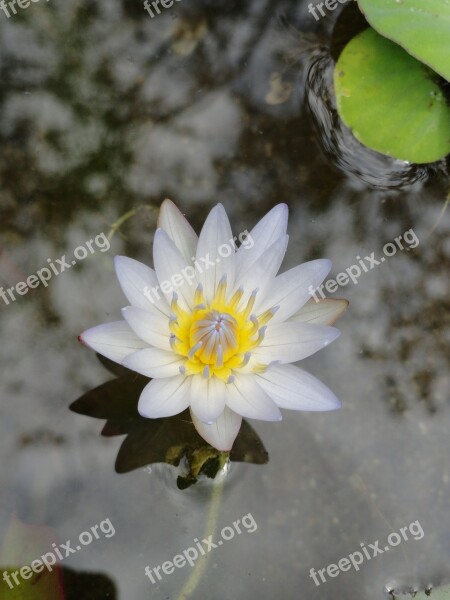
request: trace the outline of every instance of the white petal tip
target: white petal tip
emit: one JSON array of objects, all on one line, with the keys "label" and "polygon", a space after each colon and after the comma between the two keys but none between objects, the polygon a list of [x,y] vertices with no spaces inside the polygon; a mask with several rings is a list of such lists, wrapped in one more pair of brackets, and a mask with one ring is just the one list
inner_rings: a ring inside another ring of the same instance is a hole
[{"label": "white petal tip", "polygon": [[219,416],[217,420],[210,424],[202,423],[196,416],[191,407],[191,416],[195,427],[200,436],[209,444],[218,450],[224,452],[230,451],[232,447],[240,429],[242,421],[242,417],[226,408],[224,412]]},{"label": "white petal tip", "polygon": [[134,259],[123,255],[115,255],[113,260],[115,269],[122,268],[129,266],[134,263],[135,263],[139,262]]},{"label": "white petal tip", "polygon": [[280,214],[285,213],[287,218],[289,212],[289,208],[287,204],[285,203],[281,203],[277,205],[276,205],[273,210],[275,212],[279,212]]},{"label": "white petal tip", "polygon": [[341,331],[338,329],[334,327],[330,326],[325,326],[325,332],[323,338],[322,347],[324,348],[326,347],[333,342],[341,335]]},{"label": "white petal tip", "polygon": [[127,368],[128,368],[128,364],[129,364],[127,360],[127,357],[126,357],[121,361],[121,365]]},{"label": "white petal tip", "polygon": [[340,410],[342,407],[342,403],[338,398],[334,397],[335,398],[327,398],[326,402],[324,402],[323,406],[318,410],[315,412],[330,412]]},{"label": "white petal tip", "polygon": [[174,208],[178,210],[177,206],[175,204],[171,199],[167,198],[165,199],[164,199],[160,207],[160,212],[169,208],[171,209]]},{"label": "white petal tip", "polygon": [[332,327],[330,328],[334,331],[333,332],[331,335],[331,340],[329,341],[333,341],[336,339],[341,335],[341,331],[339,329]]},{"label": "white petal tip", "polygon": [[145,418],[151,418],[148,414],[146,410],[142,406],[138,405],[138,412],[140,415],[141,416]]}]

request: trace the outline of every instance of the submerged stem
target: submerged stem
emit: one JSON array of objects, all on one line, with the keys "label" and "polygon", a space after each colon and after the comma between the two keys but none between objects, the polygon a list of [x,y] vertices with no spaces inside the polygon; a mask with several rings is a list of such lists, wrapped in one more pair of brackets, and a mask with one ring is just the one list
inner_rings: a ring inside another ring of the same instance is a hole
[{"label": "submerged stem", "polygon": [[432,228],[425,239],[428,239],[438,226],[444,215],[447,209],[450,202],[450,190],[445,201],[445,202],[438,218],[434,224]]},{"label": "submerged stem", "polygon": [[108,240],[111,240],[113,236],[117,233],[122,225],[127,221],[134,216],[140,211],[146,209],[151,211],[156,210],[153,206],[147,205],[141,205],[127,212],[116,220],[111,226],[107,236]]},{"label": "submerged stem", "polygon": [[[214,536],[216,530],[218,517],[218,511],[220,504],[221,495],[225,481],[222,479],[219,481],[214,480],[213,485],[209,510],[205,528],[204,537]],[[207,566],[210,552],[203,556],[201,556],[197,561],[193,570],[181,590],[176,600],[185,600],[191,596],[198,586]]]}]

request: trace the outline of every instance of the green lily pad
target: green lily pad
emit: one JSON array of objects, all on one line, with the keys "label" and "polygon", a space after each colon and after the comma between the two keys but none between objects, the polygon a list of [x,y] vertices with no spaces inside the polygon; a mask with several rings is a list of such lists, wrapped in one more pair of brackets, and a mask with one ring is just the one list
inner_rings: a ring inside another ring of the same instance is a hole
[{"label": "green lily pad", "polygon": [[429,66],[443,77],[450,81],[450,0],[358,0],[359,5],[367,20],[379,33],[402,46],[408,52]]},{"label": "green lily pad", "polygon": [[342,119],[361,143],[383,154],[414,163],[430,163],[445,157],[450,151],[450,110],[443,92],[433,79],[434,74],[430,69],[412,57],[399,46],[369,28],[351,40],[341,54],[334,70],[334,84],[338,111]]}]

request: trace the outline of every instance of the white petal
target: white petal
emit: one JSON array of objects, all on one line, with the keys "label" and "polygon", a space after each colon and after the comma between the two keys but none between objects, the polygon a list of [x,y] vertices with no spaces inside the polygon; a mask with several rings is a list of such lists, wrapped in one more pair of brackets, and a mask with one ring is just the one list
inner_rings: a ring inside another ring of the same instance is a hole
[{"label": "white petal", "polygon": [[122,361],[122,365],[145,376],[153,378],[161,378],[174,377],[180,375],[180,366],[184,365],[184,360],[174,353],[156,348],[146,348],[129,355]]},{"label": "white petal", "polygon": [[314,323],[329,325],[333,325],[337,320],[345,311],[350,303],[346,300],[340,299],[321,299],[317,301],[312,297],[298,312],[291,317],[291,321]]},{"label": "white petal", "polygon": [[278,408],[271,398],[267,395],[257,383],[254,374],[248,375],[235,374],[235,379],[233,383],[227,384],[227,389],[226,404],[232,410],[245,417],[268,421],[279,421],[283,418]]},{"label": "white petal", "polygon": [[146,343],[135,334],[125,321],[118,321],[104,324],[88,329],[79,336],[80,341],[102,355],[116,362],[121,363],[126,356],[148,346]]},{"label": "white petal", "polygon": [[276,306],[280,307],[270,322],[272,324],[283,322],[297,312],[307,302],[310,297],[312,292],[320,285],[330,271],[332,265],[330,261],[326,259],[320,259],[301,264],[276,277],[262,302],[258,308],[262,312]]},{"label": "white petal", "polygon": [[[232,232],[228,218],[224,208],[220,203],[212,209],[207,218],[200,234],[196,254],[196,258],[203,272],[198,275],[199,280],[203,285],[205,297],[210,302],[214,296],[218,285],[223,275],[227,274],[227,283],[229,291],[234,284],[235,274],[235,251]],[[225,255],[229,253],[229,257]]]},{"label": "white petal", "polygon": [[340,335],[340,331],[332,327],[321,325],[317,325],[306,323],[286,322],[268,327],[265,338],[259,347],[253,351],[253,356],[263,363],[267,364],[273,361],[278,361],[281,363],[292,363],[303,359],[313,354],[319,350],[325,347]]},{"label": "white petal", "polygon": [[241,305],[245,303],[252,291],[257,288],[259,289],[256,299],[255,306],[255,310],[259,308],[271,286],[284,258],[286,251],[289,237],[286,235],[279,239],[267,249],[253,266],[251,270],[244,276],[238,279],[235,284],[235,289],[242,286],[245,292],[242,298]]},{"label": "white petal", "polygon": [[186,310],[192,308],[194,294],[197,284],[197,278],[195,270],[192,264],[188,263],[176,246],[164,230],[158,229],[155,234],[153,249],[153,256],[155,269],[159,284],[161,290],[170,304],[175,291],[179,297],[180,305]]},{"label": "white petal", "polygon": [[195,255],[198,241],[198,237],[188,221],[174,203],[167,198],[162,204],[159,213],[157,226],[165,231],[171,239],[189,264],[192,262],[192,259]]},{"label": "white petal", "polygon": [[288,218],[288,208],[286,204],[279,204],[267,213],[255,226],[251,231],[248,236],[247,242],[241,245],[238,250],[236,257],[237,261],[236,268],[237,277],[241,278],[273,243],[286,234]]},{"label": "white petal", "polygon": [[168,317],[160,313],[155,314],[140,308],[130,306],[122,309],[122,315],[134,332],[142,339],[150,345],[161,349],[170,351],[171,347],[169,341],[171,335]]},{"label": "white petal", "polygon": [[242,421],[242,417],[225,407],[224,411],[213,424],[209,425],[199,420],[191,409],[191,417],[194,425],[197,431],[202,438],[213,447],[221,451],[230,451],[240,429]]},{"label": "white petal", "polygon": [[293,365],[271,366],[267,371],[256,376],[258,383],[262,388],[274,401],[281,408],[294,410],[313,411],[326,411],[340,409],[341,403],[331,390],[315,377]]},{"label": "white petal", "polygon": [[161,418],[175,415],[185,410],[189,404],[189,379],[179,374],[179,376],[166,379],[153,379],[144,389],[141,394],[138,405],[138,411],[143,417],[152,418]]},{"label": "white petal", "polygon": [[191,409],[199,420],[211,425],[222,413],[225,407],[225,400],[227,392],[227,387],[224,382],[219,379],[215,376],[207,379],[200,375],[196,375],[192,376],[192,382],[190,390],[191,399],[190,400]]},{"label": "white petal", "polygon": [[130,258],[122,256],[116,256],[114,260],[115,268],[118,279],[124,293],[131,305],[149,310],[155,313],[161,312],[168,316],[170,313],[170,309],[163,295],[157,288],[159,284],[154,270],[140,262]]}]

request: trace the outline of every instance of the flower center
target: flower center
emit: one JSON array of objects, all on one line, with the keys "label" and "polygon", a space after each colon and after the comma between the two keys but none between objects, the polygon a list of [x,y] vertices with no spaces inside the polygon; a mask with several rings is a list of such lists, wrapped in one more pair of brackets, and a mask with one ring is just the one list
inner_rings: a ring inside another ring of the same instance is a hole
[{"label": "flower center", "polygon": [[239,346],[239,335],[238,324],[235,318],[226,312],[220,312],[216,310],[209,311],[198,311],[201,313],[192,324],[190,330],[190,343],[192,348],[197,348],[195,354],[200,361],[207,365],[215,365],[220,366],[235,354]]},{"label": "flower center", "polygon": [[[169,326],[171,331],[170,342],[173,351],[185,359],[184,365],[180,367],[180,372],[185,375],[201,374],[207,378],[215,376],[228,383],[234,379],[233,370],[246,368],[251,358],[252,352],[264,339],[266,324],[274,315],[278,307],[274,307],[257,316],[252,312],[258,290],[253,290],[246,303],[240,305],[244,292],[240,287],[228,300],[226,294],[227,283],[225,275],[218,284],[215,295],[210,303],[206,303],[201,284],[197,287],[194,300],[195,306],[191,311],[184,311],[178,303],[178,297],[175,292],[171,304],[172,314],[169,321]],[[252,372],[264,370],[268,365],[252,364]]]}]

